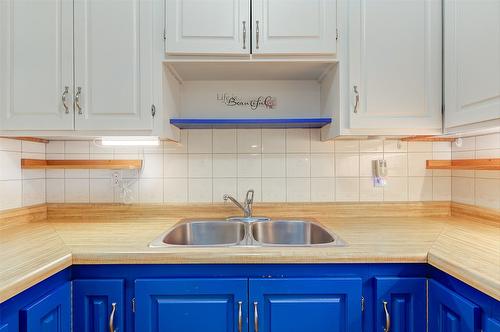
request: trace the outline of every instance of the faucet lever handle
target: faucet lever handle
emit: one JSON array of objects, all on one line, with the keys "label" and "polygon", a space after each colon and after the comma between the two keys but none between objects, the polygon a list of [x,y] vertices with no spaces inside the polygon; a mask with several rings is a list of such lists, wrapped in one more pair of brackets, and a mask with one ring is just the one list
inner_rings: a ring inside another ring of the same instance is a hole
[{"label": "faucet lever handle", "polygon": [[251,204],[253,203],[254,195],[254,191],[255,190],[251,189],[247,191],[246,195],[245,204]]}]

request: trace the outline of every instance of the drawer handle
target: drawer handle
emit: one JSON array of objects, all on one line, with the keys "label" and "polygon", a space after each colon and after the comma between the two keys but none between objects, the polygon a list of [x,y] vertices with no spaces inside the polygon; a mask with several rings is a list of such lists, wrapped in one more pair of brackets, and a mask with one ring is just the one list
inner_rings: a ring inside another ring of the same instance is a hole
[{"label": "drawer handle", "polygon": [[256,49],[259,49],[259,45],[260,33],[259,20],[257,20],[256,23]]},{"label": "drawer handle", "polygon": [[114,320],[116,309],[116,303],[112,303],[112,309],[109,318],[109,331],[111,332],[115,332],[114,324]]},{"label": "drawer handle", "polygon": [[78,114],[81,115],[83,114],[81,105],[80,104],[80,99],[82,91],[82,89],[83,88],[79,87],[77,88],[77,92],[75,96],[75,105],[78,110]]},{"label": "drawer handle", "polygon": [[64,91],[61,98],[62,100],[63,106],[65,110],[65,113],[68,114],[69,112],[69,108],[66,102],[67,100],[67,96],[69,93],[69,87],[67,86],[65,86]]},{"label": "drawer handle", "polygon": [[252,304],[254,304],[254,332],[258,332],[259,330],[259,324],[258,307],[258,302],[256,301]]},{"label": "drawer handle", "polygon": [[242,332],[242,301],[238,301],[238,332]]},{"label": "drawer handle", "polygon": [[359,102],[360,98],[358,88],[359,87],[355,85],[353,88],[355,95],[355,100],[354,113],[358,113]]},{"label": "drawer handle", "polygon": [[386,325],[384,329],[384,332],[390,332],[390,315],[387,307],[388,303],[387,301],[383,301],[383,305],[385,313],[386,319]]},{"label": "drawer handle", "polygon": [[243,49],[246,49],[246,40],[247,32],[246,25],[246,21],[242,21],[243,29]]}]

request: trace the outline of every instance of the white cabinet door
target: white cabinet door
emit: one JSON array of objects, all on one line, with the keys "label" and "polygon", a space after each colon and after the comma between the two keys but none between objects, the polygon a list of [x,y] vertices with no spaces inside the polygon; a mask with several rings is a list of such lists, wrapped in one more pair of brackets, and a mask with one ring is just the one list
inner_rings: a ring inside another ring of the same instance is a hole
[{"label": "white cabinet door", "polygon": [[336,54],[336,0],[252,0],[252,36],[253,42],[252,53],[257,54]]},{"label": "white cabinet door", "polygon": [[500,0],[445,0],[444,31],[445,100],[445,127],[447,128],[500,118]]},{"label": "white cabinet door", "polygon": [[[0,0],[0,129],[9,130],[73,130],[74,115],[72,105],[73,72],[72,61],[73,5],[71,0]],[[66,86],[68,91],[66,98],[67,112],[63,104],[62,97]]]},{"label": "white cabinet door", "polygon": [[153,99],[152,84],[152,61],[153,13],[152,0],[126,0],[114,1],[92,0],[75,0],[75,33],[74,38],[75,60],[75,126],[77,130],[148,130],[152,128],[151,108]]},{"label": "white cabinet door", "polygon": [[166,54],[208,54],[241,55],[250,53],[250,36],[251,32],[250,13],[250,0],[166,0]]},{"label": "white cabinet door", "polygon": [[407,134],[422,133],[422,129],[431,129],[441,132],[442,89],[441,66],[442,60],[442,10],[441,0],[350,0],[349,15],[349,78],[350,84],[348,88],[350,97],[349,122],[351,128],[376,129],[396,128]]}]

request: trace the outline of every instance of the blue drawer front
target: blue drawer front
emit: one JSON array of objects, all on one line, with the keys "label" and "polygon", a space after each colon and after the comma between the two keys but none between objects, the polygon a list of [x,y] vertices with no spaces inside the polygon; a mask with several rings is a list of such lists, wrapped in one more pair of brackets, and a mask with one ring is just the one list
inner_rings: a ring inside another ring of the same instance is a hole
[{"label": "blue drawer front", "polygon": [[260,332],[314,332],[361,331],[361,279],[355,278],[299,278],[295,279],[250,279],[250,331],[256,331],[255,323],[256,321]]}]

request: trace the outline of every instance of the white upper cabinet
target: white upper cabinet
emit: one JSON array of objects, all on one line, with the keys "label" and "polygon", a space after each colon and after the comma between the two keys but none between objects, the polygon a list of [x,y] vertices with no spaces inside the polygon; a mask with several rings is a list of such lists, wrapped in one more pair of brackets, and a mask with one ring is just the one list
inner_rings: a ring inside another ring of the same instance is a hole
[{"label": "white upper cabinet", "polygon": [[153,101],[152,92],[153,48],[152,43],[153,19],[152,1],[134,0],[106,1],[98,0],[75,0],[75,29],[74,36],[75,58],[75,125],[77,130],[146,130],[152,128],[152,118],[151,109]]},{"label": "white upper cabinet", "polygon": [[349,102],[346,108],[349,112],[349,124],[351,129],[374,129],[379,134],[391,134],[391,129],[397,128],[401,134],[437,134],[441,132],[442,86],[441,82],[442,54],[442,6],[440,1],[418,0],[349,0],[349,51],[347,55],[349,62],[349,84],[347,91]]},{"label": "white upper cabinet", "polygon": [[467,125],[489,120],[500,119],[500,0],[444,0],[444,28],[445,118],[445,128],[449,129],[458,126]]},{"label": "white upper cabinet", "polygon": [[241,55],[250,53],[250,36],[251,32],[250,21],[250,0],[166,0],[166,54],[195,54]]},{"label": "white upper cabinet", "polygon": [[73,75],[72,18],[73,6],[72,1],[60,1],[56,0],[36,1],[2,0],[0,4],[0,129],[7,130],[73,130],[72,92],[73,88]]},{"label": "white upper cabinet", "polygon": [[253,42],[252,53],[257,54],[336,54],[336,0],[252,0],[252,36]]}]

